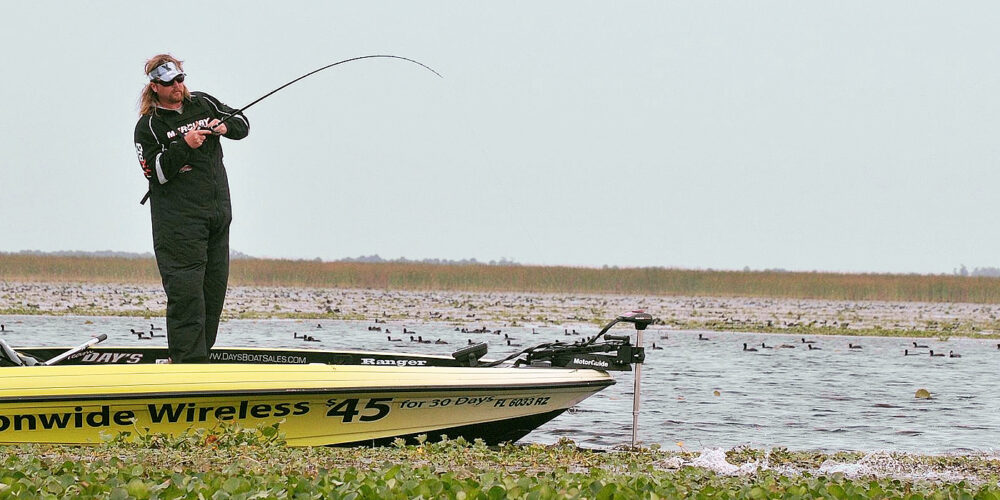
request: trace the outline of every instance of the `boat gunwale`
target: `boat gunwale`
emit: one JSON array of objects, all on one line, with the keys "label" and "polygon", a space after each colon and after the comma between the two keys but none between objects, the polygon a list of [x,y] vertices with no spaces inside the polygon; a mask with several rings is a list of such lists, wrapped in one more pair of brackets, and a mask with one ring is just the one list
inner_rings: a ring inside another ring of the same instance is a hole
[{"label": "boat gunwale", "polygon": [[174,391],[167,392],[86,394],[23,396],[0,396],[0,404],[100,400],[170,399],[189,397],[222,397],[234,395],[245,396],[275,396],[309,394],[323,395],[328,394],[373,393],[379,394],[396,392],[403,393],[434,392],[446,391],[453,392],[463,392],[487,390],[512,391],[566,389],[599,387],[598,390],[617,384],[613,378],[584,381],[496,385],[495,384],[459,386],[449,385],[433,385],[402,387],[396,386],[362,387],[312,388],[302,388],[247,390]]}]

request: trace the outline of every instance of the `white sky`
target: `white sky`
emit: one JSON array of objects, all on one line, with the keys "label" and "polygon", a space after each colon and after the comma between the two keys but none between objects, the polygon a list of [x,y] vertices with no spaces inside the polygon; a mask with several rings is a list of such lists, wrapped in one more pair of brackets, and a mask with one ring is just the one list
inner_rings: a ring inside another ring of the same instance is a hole
[{"label": "white sky", "polygon": [[792,1],[486,2],[4,2],[0,8],[0,95],[0,249],[152,251],[148,206],[137,205],[146,188],[131,141],[146,58],[167,51],[184,60],[189,84],[237,108],[309,70],[353,56],[385,52],[417,59],[444,74],[444,80],[402,61],[370,60],[339,66],[291,86],[248,110],[252,132],[245,141],[224,143],[234,205],[231,248],[259,257],[336,259],[377,253],[386,258],[510,259],[529,264],[646,266],[939,273],[958,267],[1000,266],[997,224],[1000,202],[1000,2]]}]

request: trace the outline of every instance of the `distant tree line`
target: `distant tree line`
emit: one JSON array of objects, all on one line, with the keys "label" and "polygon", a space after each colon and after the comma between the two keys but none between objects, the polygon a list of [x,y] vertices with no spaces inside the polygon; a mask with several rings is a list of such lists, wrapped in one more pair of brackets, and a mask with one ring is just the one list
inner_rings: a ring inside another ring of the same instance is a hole
[{"label": "distant tree line", "polygon": [[953,270],[953,274],[959,276],[986,277],[1000,277],[1000,268],[993,267],[975,268],[970,272],[964,264]]},{"label": "distant tree line", "polygon": [[432,258],[419,260],[402,257],[395,259],[385,259],[376,254],[368,256],[360,256],[356,258],[343,258],[334,262],[374,263],[413,263],[439,265],[480,265],[503,266],[520,266],[521,264],[504,257],[499,260],[491,260],[488,262],[481,262],[474,258],[457,260]]},{"label": "distant tree line", "polygon": [[[351,257],[339,259],[331,262],[360,263],[389,263],[412,264],[453,265],[523,266],[521,264],[505,257],[498,260],[491,260],[487,262],[481,262],[474,258],[457,260],[433,258],[423,259],[408,259],[404,257],[393,259],[386,259],[376,254],[367,256]],[[0,255],[29,255],[40,256],[117,258],[136,259],[150,259],[154,257],[152,253],[123,252],[110,250],[96,251],[57,251],[23,250],[18,252],[6,252],[0,251]],[[963,263],[959,268],[953,268],[953,275],[967,277],[1000,277],[1000,268],[994,267],[976,267],[970,271]],[[231,249],[230,258],[235,260],[250,259],[258,259],[256,257]],[[780,268],[769,268],[762,271],[769,273],[791,273],[792,271]],[[617,270],[620,266],[611,266],[605,265],[601,267],[606,270]],[[758,272],[745,265],[742,272]],[[311,261],[318,262],[325,262],[319,256]],[[650,269],[667,269],[669,268],[653,267]],[[710,267],[704,271],[715,272]],[[289,259],[293,260],[310,260],[308,259]]]},{"label": "distant tree line", "polygon": [[141,259],[154,258],[153,254],[149,252],[140,253],[132,252],[125,252],[108,250],[98,251],[53,251],[49,252],[37,250],[24,250],[17,252],[0,252],[0,254],[15,255],[52,256],[59,257],[88,257],[111,258]]},{"label": "distant tree line", "polygon": [[[385,259],[376,254],[368,256],[360,256],[356,258],[343,258],[332,262],[377,263],[413,263],[443,265],[480,265],[503,266],[520,266],[521,264],[506,258],[481,262],[474,258],[457,260],[443,259],[431,259],[413,260],[402,257],[395,259]],[[0,252],[0,255],[28,255],[39,256],[117,258],[134,259],[149,259],[154,257],[153,253],[147,252],[141,253],[106,250],[100,251],[53,251],[49,252],[37,250],[23,250],[18,252]],[[231,249],[230,258],[235,260],[246,259],[256,259],[256,257]],[[320,257],[316,257],[313,262],[324,262]],[[306,259],[291,259],[295,260],[308,260]]]}]

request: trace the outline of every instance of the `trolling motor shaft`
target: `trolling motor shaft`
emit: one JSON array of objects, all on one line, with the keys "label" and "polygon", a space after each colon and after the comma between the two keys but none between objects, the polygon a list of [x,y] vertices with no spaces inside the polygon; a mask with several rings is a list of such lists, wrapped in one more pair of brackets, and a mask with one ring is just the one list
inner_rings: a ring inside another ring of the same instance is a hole
[{"label": "trolling motor shaft", "polygon": [[[638,421],[640,408],[641,384],[641,362],[637,362],[635,366],[633,409],[632,438],[632,448],[636,447],[638,432]],[[634,311],[628,315],[621,316],[617,319],[633,323],[636,330],[636,345],[642,350],[643,337],[643,333],[646,328],[653,320],[652,316],[642,311]]]}]

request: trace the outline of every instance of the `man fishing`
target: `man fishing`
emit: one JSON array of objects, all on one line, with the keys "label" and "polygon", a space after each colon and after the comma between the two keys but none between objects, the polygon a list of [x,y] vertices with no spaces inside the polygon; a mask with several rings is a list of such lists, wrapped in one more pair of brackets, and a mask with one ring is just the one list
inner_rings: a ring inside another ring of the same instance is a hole
[{"label": "man fishing", "polygon": [[227,289],[229,266],[229,229],[232,217],[230,196],[220,137],[239,140],[249,135],[249,123],[245,116],[204,92],[188,92],[181,61],[167,54],[160,54],[145,62],[145,72],[149,81],[143,90],[140,101],[140,117],[135,127],[134,139],[140,165],[149,183],[153,242],[157,264],[167,299],[167,332],[170,361],[174,363],[207,362],[216,338]]}]

